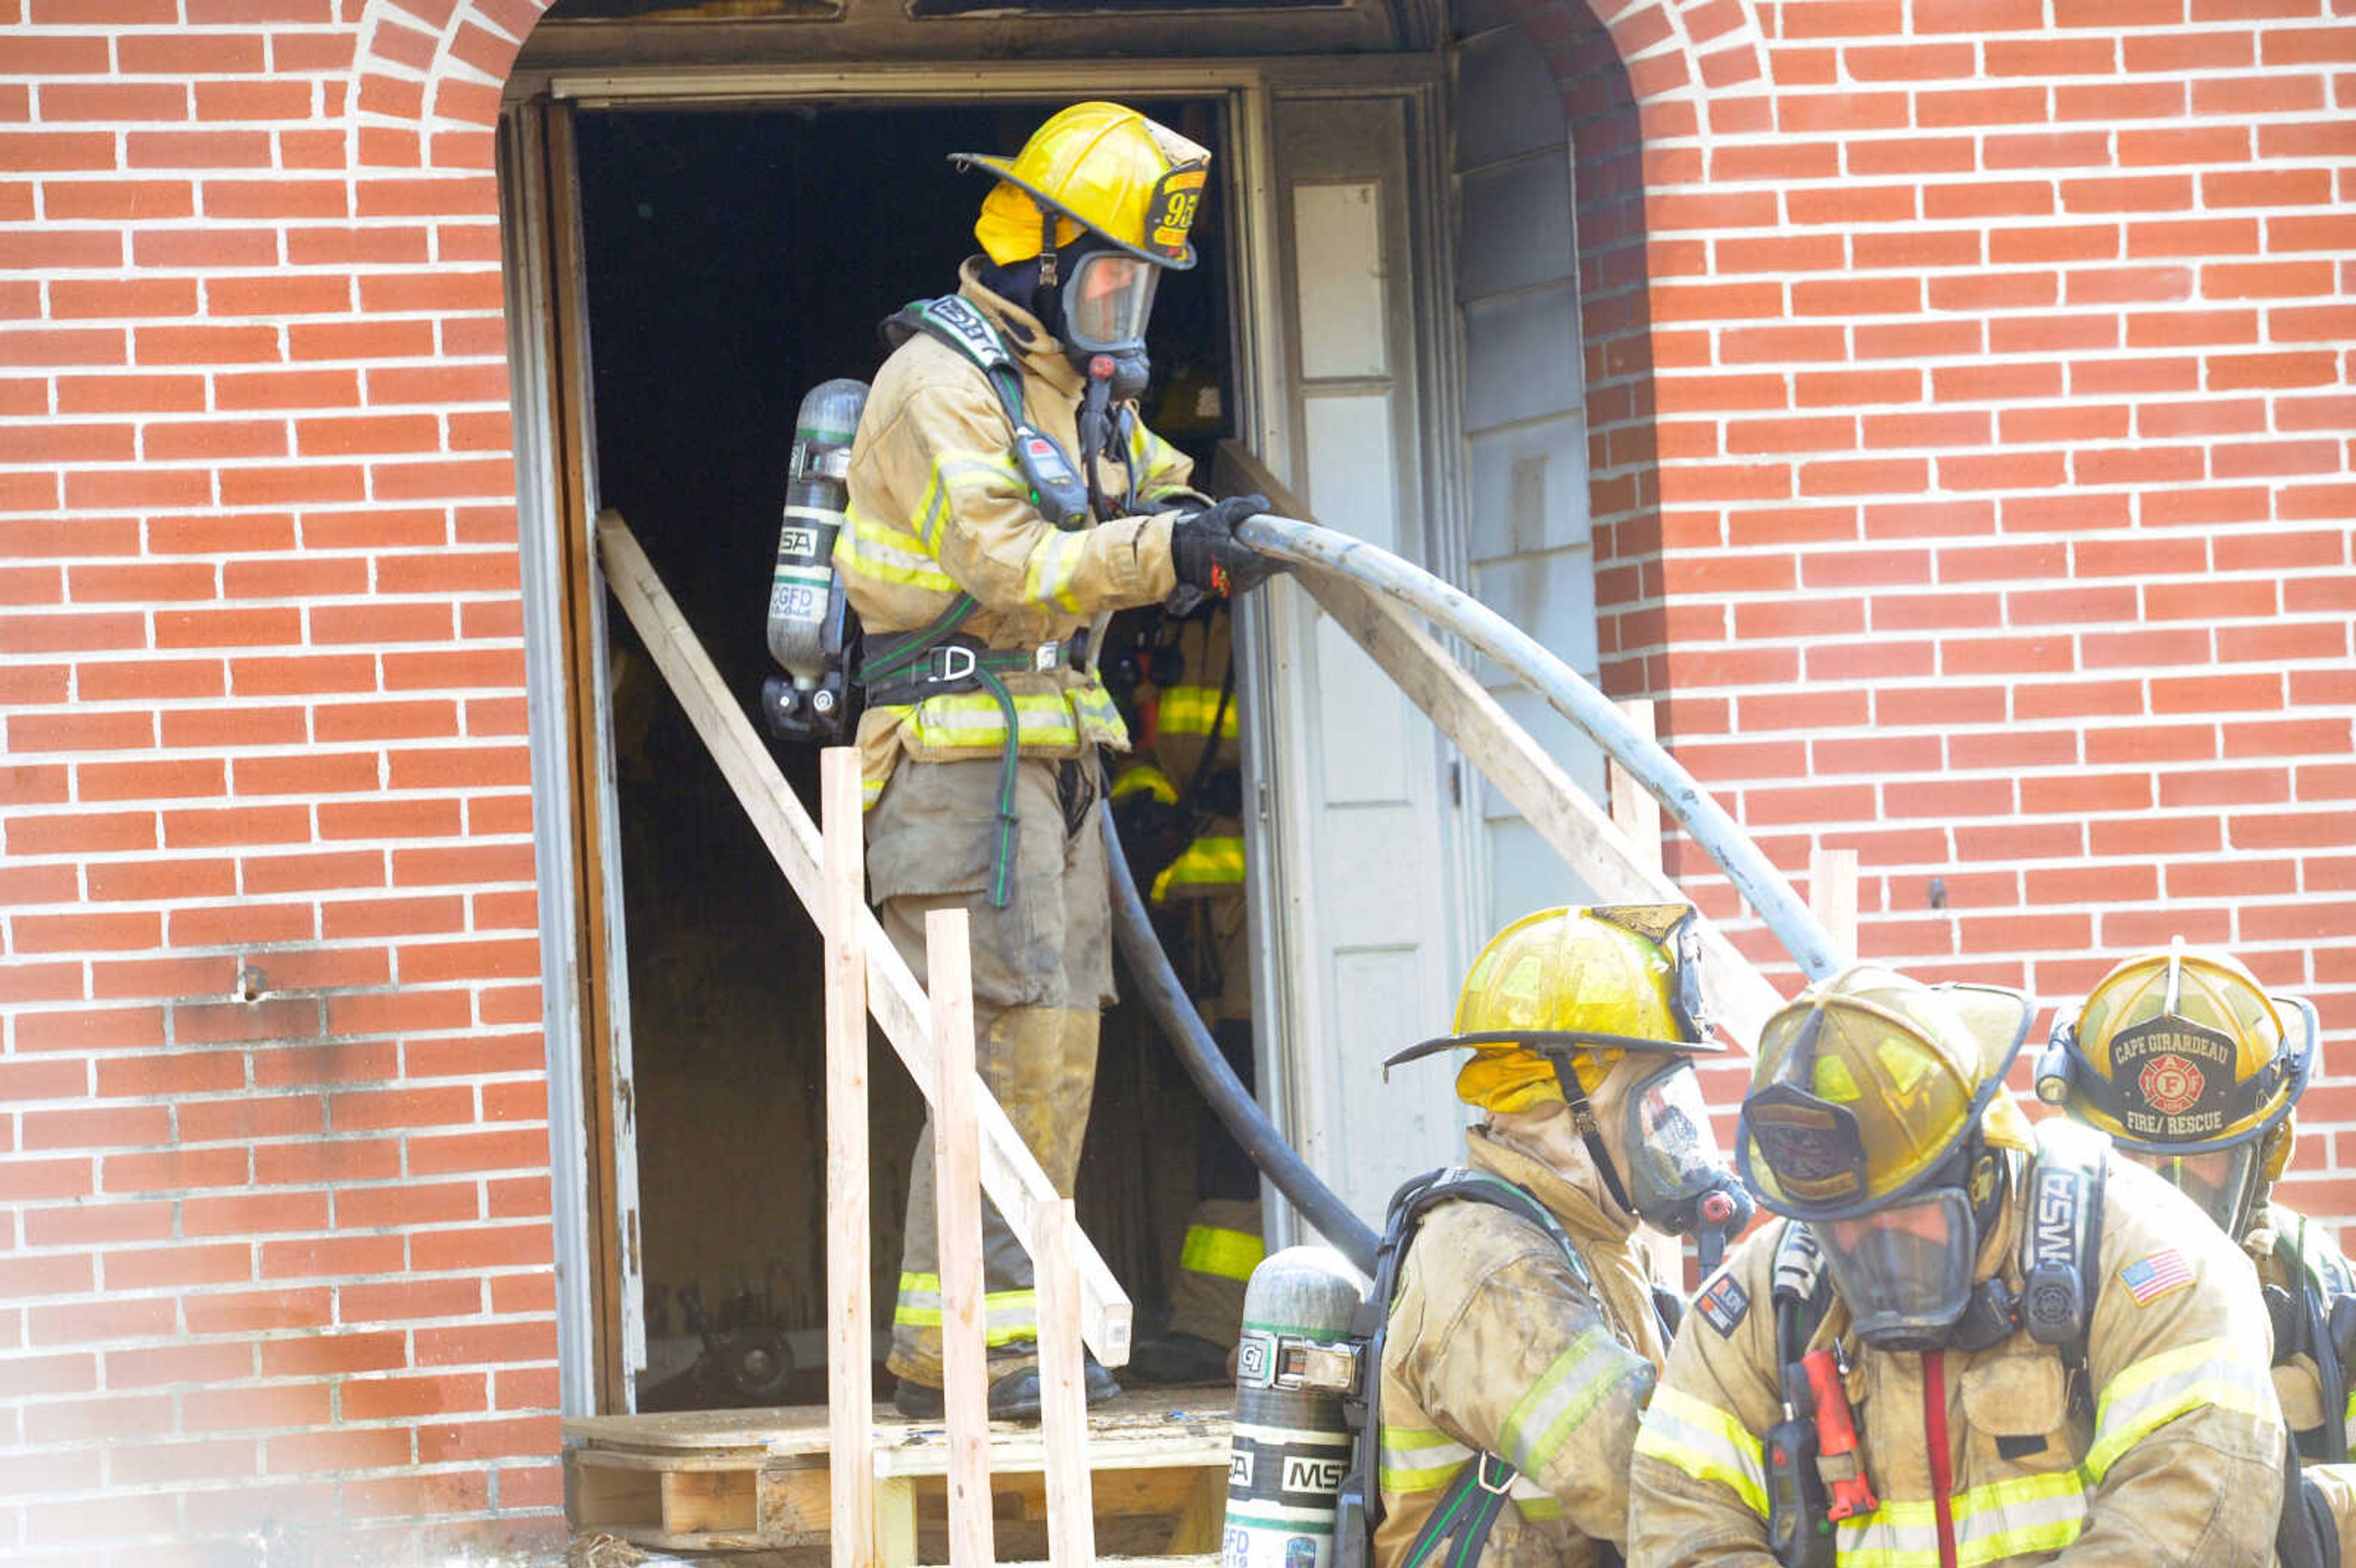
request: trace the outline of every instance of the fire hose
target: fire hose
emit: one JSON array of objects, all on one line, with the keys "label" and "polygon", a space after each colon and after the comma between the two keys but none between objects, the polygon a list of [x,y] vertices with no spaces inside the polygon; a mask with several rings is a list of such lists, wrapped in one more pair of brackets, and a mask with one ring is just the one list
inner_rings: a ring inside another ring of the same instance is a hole
[{"label": "fire hose", "polygon": [[1603,749],[1655,797],[1717,865],[1811,981],[1830,977],[1841,967],[1831,942],[1806,905],[1742,828],[1662,746],[1633,727],[1608,698],[1526,634],[1469,595],[1373,544],[1298,519],[1261,513],[1239,525],[1237,537],[1262,554],[1299,566],[1347,577],[1410,608],[1514,676]]},{"label": "fire hose", "polygon": [[[1537,641],[1467,594],[1376,546],[1300,519],[1262,513],[1240,524],[1237,536],[1258,551],[1297,567],[1344,577],[1401,603],[1519,679],[1604,750],[1653,795],[1718,866],[1811,980],[1830,976],[1839,967],[1827,935],[1789,883],[1731,817],[1662,746],[1630,724],[1610,699]],[[1377,1238],[1294,1151],[1224,1058],[1180,983],[1152,927],[1108,813],[1103,814],[1110,864],[1114,933],[1151,1016],[1223,1125],[1302,1217],[1363,1272],[1372,1273]]]}]

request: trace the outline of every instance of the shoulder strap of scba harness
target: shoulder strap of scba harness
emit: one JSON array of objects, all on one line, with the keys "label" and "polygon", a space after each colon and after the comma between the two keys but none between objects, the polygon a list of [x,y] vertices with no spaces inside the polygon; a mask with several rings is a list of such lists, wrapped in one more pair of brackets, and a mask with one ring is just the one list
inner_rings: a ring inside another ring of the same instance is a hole
[{"label": "shoulder strap of scba harness", "polygon": [[[1592,1288],[1592,1275],[1555,1216],[1529,1191],[1505,1179],[1466,1167],[1450,1167],[1425,1173],[1401,1185],[1388,1204],[1370,1290],[1352,1326],[1352,1341],[1358,1347],[1356,1384],[1344,1401],[1344,1418],[1351,1435],[1351,1459],[1337,1501],[1334,1568],[1372,1568],[1372,1535],[1383,1518],[1380,1498],[1380,1390],[1387,1323],[1403,1263],[1427,1213],[1445,1202],[1475,1201],[1499,1208],[1537,1227],[1558,1246],[1567,1264],[1583,1285]],[[1445,1568],[1472,1568],[1520,1472],[1502,1456],[1480,1450],[1451,1478],[1398,1568],[1418,1568],[1444,1558]],[[1608,1546],[1603,1563],[1617,1563]]]},{"label": "shoulder strap of scba harness", "polygon": [[[1068,531],[1087,527],[1093,517],[1088,484],[1058,442],[1027,419],[1022,369],[1005,346],[1001,334],[985,313],[959,294],[951,294],[912,303],[883,324],[882,336],[894,349],[920,332],[941,342],[979,368],[997,396],[1012,428],[1012,453],[1033,504],[1055,527]],[[1125,438],[1122,448],[1124,466],[1127,449]]]},{"label": "shoulder strap of scba harness", "polygon": [[889,346],[895,348],[920,331],[932,336],[961,354],[981,370],[998,395],[1011,422],[1019,427],[1025,421],[1021,371],[990,317],[960,295],[953,294],[913,302],[884,322],[881,331]]},{"label": "shoulder strap of scba harness", "polygon": [[2060,1346],[2083,1380],[2096,1293],[2102,1279],[2100,1253],[2105,1167],[2111,1144],[2107,1136],[2065,1117],[2049,1116],[2035,1127],[2036,1151],[2030,1175],[2031,1197],[2019,1259],[2023,1280],[2019,1307],[2021,1325],[2036,1342]]}]

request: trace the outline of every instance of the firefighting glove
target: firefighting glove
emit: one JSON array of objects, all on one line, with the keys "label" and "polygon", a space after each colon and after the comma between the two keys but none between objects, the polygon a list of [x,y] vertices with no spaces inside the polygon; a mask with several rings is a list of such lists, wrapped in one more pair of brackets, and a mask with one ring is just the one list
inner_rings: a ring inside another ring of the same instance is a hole
[{"label": "firefighting glove", "polygon": [[1264,496],[1246,495],[1224,499],[1175,519],[1172,534],[1173,564],[1180,585],[1226,598],[1250,590],[1284,568],[1285,564],[1259,553],[1236,537],[1235,528],[1244,519],[1268,510],[1269,504]]}]

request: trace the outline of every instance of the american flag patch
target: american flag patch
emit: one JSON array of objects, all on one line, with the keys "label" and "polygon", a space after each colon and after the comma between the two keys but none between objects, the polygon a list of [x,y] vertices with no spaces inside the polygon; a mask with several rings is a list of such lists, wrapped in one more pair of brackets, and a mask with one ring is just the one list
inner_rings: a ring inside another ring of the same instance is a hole
[{"label": "american flag patch", "polygon": [[2119,1277],[2137,1305],[2145,1305],[2174,1290],[2192,1285],[2195,1275],[2181,1254],[2173,1248],[2161,1248],[2122,1268]]}]

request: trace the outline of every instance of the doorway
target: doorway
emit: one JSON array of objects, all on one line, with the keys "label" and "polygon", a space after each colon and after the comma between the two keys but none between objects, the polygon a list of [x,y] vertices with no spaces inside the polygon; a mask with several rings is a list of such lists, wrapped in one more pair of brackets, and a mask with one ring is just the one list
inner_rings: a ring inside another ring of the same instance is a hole
[{"label": "doorway", "polygon": [[[910,300],[952,289],[985,183],[948,165],[950,151],[1011,151],[1063,99],[1030,103],[889,105],[844,101],[585,111],[575,119],[584,318],[593,369],[595,494],[623,516],[748,715],[771,667],[762,631],[795,413],[806,389],[837,375],[869,379],[883,357],[875,325]],[[824,1123],[820,951],[815,932],[626,623],[611,618],[609,656],[614,802],[631,1066],[647,1363],[635,1381],[640,1409],[823,1402]],[[1200,1098],[1139,1008],[1125,1003],[1109,1013],[1079,1191],[1079,1219],[1149,1325],[1167,1301],[1191,1196]],[[1194,230],[1203,264],[1163,280],[1151,323],[1155,380],[1142,402],[1148,422],[1196,459],[1202,475],[1235,407],[1227,226],[1212,200]],[[924,1119],[922,1097],[880,1039],[871,1053],[874,1299],[894,1298],[908,1157]],[[1227,129],[1220,101],[1136,99],[1135,105],[1223,155]],[[816,802],[817,751],[781,743],[773,753],[807,805]],[[1133,616],[1109,641],[1138,635]]]}]

